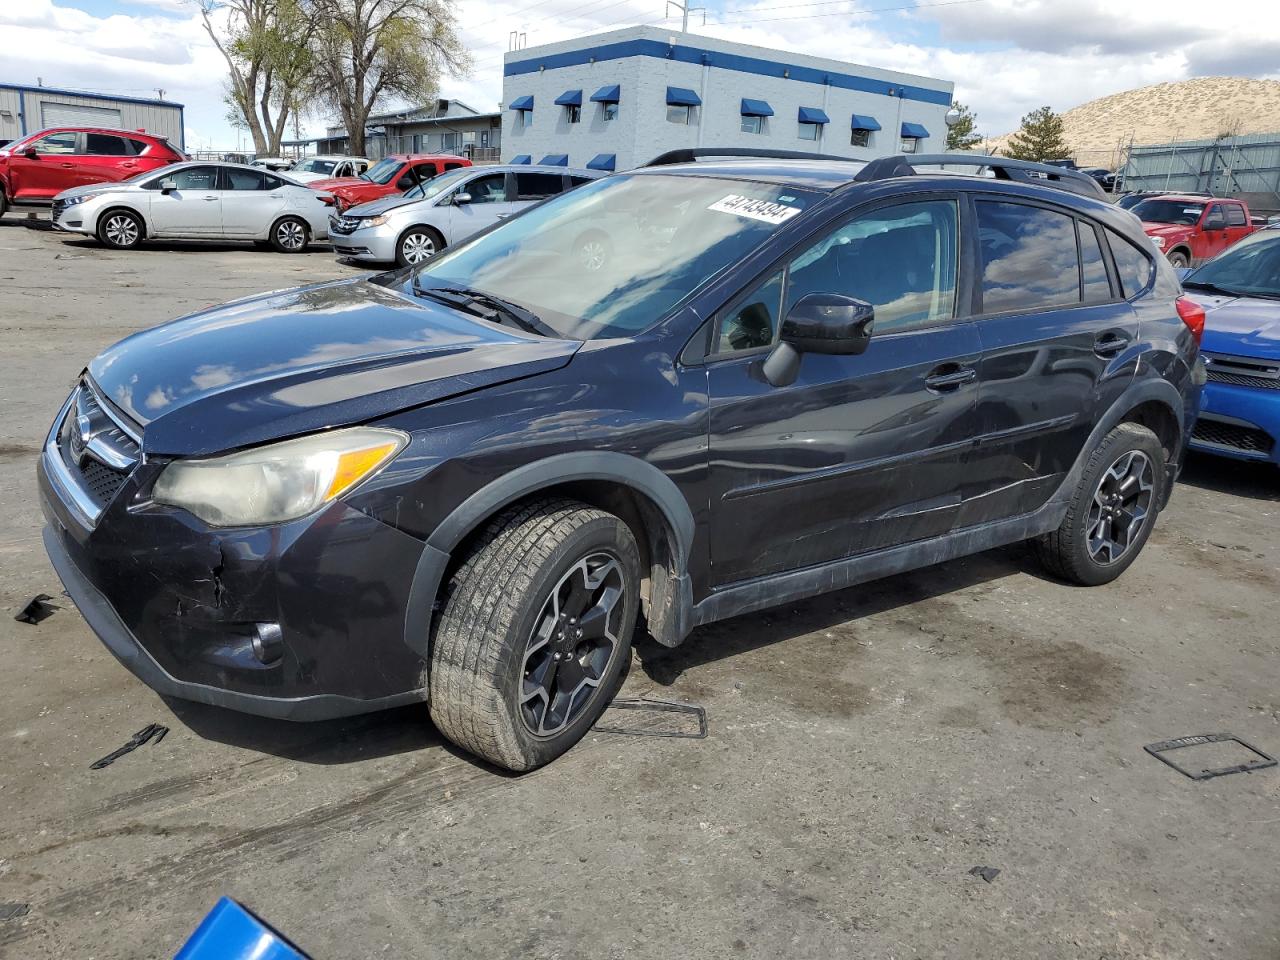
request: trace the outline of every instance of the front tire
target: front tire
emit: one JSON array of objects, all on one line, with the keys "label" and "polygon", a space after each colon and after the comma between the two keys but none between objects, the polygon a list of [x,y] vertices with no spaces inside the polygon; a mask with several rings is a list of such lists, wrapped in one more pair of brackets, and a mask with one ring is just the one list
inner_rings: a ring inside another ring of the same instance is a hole
[{"label": "front tire", "polygon": [[489,523],[449,581],[431,646],[429,688],[431,717],[441,732],[459,747],[512,771],[527,771],[548,763],[577,743],[593,725],[617,691],[630,656],[631,638],[638,612],[639,554],[632,532],[618,517],[575,501],[546,498],[509,508]]},{"label": "front tire", "polygon": [[104,214],[99,222],[97,234],[99,241],[110,248],[123,250],[134,249],[140,244],[145,234],[145,227],[141,217],[129,210],[115,209]]},{"label": "front tire", "polygon": [[408,229],[398,239],[396,247],[396,264],[401,267],[415,265],[429,259],[445,247],[444,240],[439,232],[430,227],[416,226]]},{"label": "front tire", "polygon": [[1190,258],[1185,252],[1178,250],[1174,250],[1168,256],[1168,260],[1171,266],[1177,269],[1188,268],[1190,265]]},{"label": "front tire", "polygon": [[1118,578],[1134,561],[1150,536],[1163,499],[1167,477],[1162,444],[1151,430],[1135,423],[1122,423],[1109,432],[1089,460],[1070,501],[1067,513],[1059,529],[1034,541],[1037,553],[1048,571],[1062,579],[1086,586],[1102,585]]},{"label": "front tire", "polygon": [[7,197],[4,192],[0,189],[0,218],[7,212],[8,202]]},{"label": "front tire", "polygon": [[300,218],[291,216],[282,218],[275,223],[271,229],[270,240],[271,245],[277,252],[291,254],[304,252],[309,241],[309,229],[305,221]]}]

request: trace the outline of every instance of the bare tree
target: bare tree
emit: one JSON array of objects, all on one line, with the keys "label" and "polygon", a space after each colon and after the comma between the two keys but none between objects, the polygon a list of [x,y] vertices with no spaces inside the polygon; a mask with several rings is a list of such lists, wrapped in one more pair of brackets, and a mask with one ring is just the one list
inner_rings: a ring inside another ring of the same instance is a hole
[{"label": "bare tree", "polygon": [[310,11],[301,0],[194,0],[200,10],[204,27],[226,61],[229,71],[227,98],[232,112],[250,133],[257,155],[277,155],[290,115],[298,110],[310,94],[314,73],[311,44],[316,27]]},{"label": "bare tree", "polygon": [[451,0],[304,0],[316,26],[313,45],[317,92],[339,113],[349,136],[349,152],[360,156],[365,150],[365,126],[374,108],[398,97],[420,102],[435,96],[441,75],[462,76],[470,70],[470,58],[458,36]]}]

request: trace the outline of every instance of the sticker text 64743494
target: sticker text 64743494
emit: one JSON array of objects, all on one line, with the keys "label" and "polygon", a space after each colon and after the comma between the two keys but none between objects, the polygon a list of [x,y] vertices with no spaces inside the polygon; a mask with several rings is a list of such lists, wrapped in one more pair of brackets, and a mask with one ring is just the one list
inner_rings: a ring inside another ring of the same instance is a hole
[{"label": "sticker text 64743494", "polygon": [[774,202],[738,195],[730,194],[711,204],[707,209],[718,212],[728,213],[773,224],[780,224],[800,212],[800,208]]}]

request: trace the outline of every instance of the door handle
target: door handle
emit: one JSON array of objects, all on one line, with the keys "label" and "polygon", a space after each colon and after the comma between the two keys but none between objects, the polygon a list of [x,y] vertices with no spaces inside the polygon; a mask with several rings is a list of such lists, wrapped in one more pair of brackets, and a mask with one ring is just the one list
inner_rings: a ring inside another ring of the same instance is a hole
[{"label": "door handle", "polygon": [[63,162],[58,165],[62,168],[66,168],[69,169],[74,168],[75,164],[68,162]]},{"label": "door handle", "polygon": [[1098,356],[1106,358],[1113,357],[1122,352],[1130,344],[1130,336],[1113,331],[1109,331],[1099,335],[1095,340],[1093,350]]},{"label": "door handle", "polygon": [[963,367],[953,364],[946,364],[935,369],[924,381],[926,388],[935,392],[948,392],[953,391],[977,378],[977,371],[971,367]]},{"label": "door handle", "polygon": [[204,201],[209,202],[215,201],[220,198],[211,196],[207,196],[202,198]]}]

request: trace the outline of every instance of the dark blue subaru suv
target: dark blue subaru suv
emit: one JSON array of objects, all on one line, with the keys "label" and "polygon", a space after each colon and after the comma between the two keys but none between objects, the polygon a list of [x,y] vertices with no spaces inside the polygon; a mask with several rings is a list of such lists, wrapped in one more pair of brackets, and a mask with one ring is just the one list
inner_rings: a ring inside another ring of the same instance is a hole
[{"label": "dark blue subaru suv", "polygon": [[685,151],[558,196],[408,271],[325,283],[234,302],[130,336],[92,361],[50,429],[39,467],[48,554],[84,617],[123,664],[160,693],[270,716],[312,720],[425,701],[438,728],[460,746],[515,771],[543,765],[584,736],[619,687],[639,619],[660,645],[676,646],[698,625],[1016,541],[1033,540],[1049,569],[1067,582],[1104,584],[1134,562],[1170,494],[1198,404],[1198,346],[1204,319],[1131,216],[1106,204],[1092,179],[1075,172],[983,157],[983,177],[951,171],[974,157],[895,157],[864,164],[796,154],[759,156],[723,151]]}]

